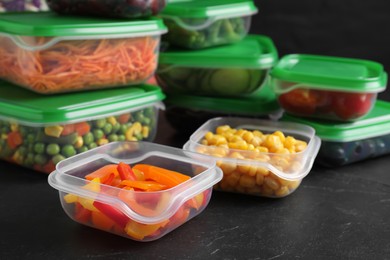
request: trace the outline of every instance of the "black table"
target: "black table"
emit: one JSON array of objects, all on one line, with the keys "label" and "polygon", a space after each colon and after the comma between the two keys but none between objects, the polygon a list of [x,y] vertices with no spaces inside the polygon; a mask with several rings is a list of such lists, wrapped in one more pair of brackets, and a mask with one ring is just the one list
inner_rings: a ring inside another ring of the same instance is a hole
[{"label": "black table", "polygon": [[[283,199],[271,199],[221,192],[214,192],[209,205],[204,212],[167,235],[153,242],[138,242],[84,226],[72,221],[64,212],[60,205],[57,191],[48,185],[46,175],[5,162],[0,162],[0,259],[188,259],[291,259],[295,258],[312,259],[385,259],[390,257],[390,180],[389,175],[390,155],[334,169],[326,169],[315,166],[296,191]],[[178,136],[161,115],[157,143],[181,147],[189,136]]]}]

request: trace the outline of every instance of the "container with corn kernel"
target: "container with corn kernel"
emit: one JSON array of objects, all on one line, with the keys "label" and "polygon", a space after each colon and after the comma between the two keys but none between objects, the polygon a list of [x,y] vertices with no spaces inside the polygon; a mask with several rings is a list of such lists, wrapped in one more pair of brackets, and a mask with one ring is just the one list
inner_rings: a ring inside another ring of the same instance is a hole
[{"label": "container with corn kernel", "polygon": [[184,150],[192,151],[208,155],[214,159],[219,167],[223,170],[224,176],[221,182],[216,185],[215,189],[223,191],[240,193],[264,197],[279,198],[287,196],[298,188],[302,180],[310,171],[321,144],[321,140],[315,135],[315,130],[311,127],[301,124],[256,119],[232,117],[221,117],[210,119],[191,135],[190,139],[184,146]]},{"label": "container with corn kernel", "polygon": [[48,96],[38,94],[15,86],[6,82],[0,82],[0,159],[1,159],[43,172],[48,173],[53,172],[55,164],[64,159],[110,142],[119,141],[153,141],[157,130],[158,110],[163,107],[162,101],[165,97],[160,88],[150,85],[142,85],[85,92],[70,93]]}]

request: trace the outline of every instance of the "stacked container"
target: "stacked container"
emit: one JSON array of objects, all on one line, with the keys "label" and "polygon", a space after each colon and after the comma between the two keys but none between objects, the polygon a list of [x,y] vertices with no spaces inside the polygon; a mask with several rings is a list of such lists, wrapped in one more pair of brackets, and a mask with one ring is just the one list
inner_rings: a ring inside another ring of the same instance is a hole
[{"label": "stacked container", "polygon": [[286,113],[282,120],[304,123],[315,128],[323,142],[318,158],[318,163],[325,166],[339,166],[377,156],[388,152],[382,138],[388,132],[378,131],[381,126],[387,124],[388,105],[384,102],[377,100],[377,95],[386,89],[387,77],[382,65],[376,62],[366,60],[323,56],[294,54],[283,57],[271,72],[271,85],[277,96],[279,103]]}]

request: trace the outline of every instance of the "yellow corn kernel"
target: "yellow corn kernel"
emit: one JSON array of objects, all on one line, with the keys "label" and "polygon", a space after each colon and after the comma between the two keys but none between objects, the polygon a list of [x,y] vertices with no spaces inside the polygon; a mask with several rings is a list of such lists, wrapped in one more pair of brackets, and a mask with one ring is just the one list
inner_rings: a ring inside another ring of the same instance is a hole
[{"label": "yellow corn kernel", "polygon": [[210,141],[214,134],[213,133],[209,131],[209,132],[206,133],[204,137],[207,141]]},{"label": "yellow corn kernel", "polygon": [[241,138],[245,135],[244,134],[248,132],[247,130],[243,129],[238,129],[236,133],[235,134],[236,136],[240,136]]},{"label": "yellow corn kernel", "polygon": [[290,171],[292,172],[296,172],[301,170],[302,169],[302,165],[299,161],[295,161],[291,163],[290,167]]},{"label": "yellow corn kernel", "polygon": [[209,145],[208,141],[205,139],[204,138],[201,142],[202,145]]},{"label": "yellow corn kernel", "polygon": [[299,140],[296,140],[295,147],[296,152],[300,152],[306,149],[307,145],[307,143],[303,141]]},{"label": "yellow corn kernel", "polygon": [[219,166],[223,172],[223,173],[228,175],[229,174],[236,170],[237,166],[235,163],[226,162],[222,162]]},{"label": "yellow corn kernel", "polygon": [[11,131],[14,131],[12,132],[17,131],[19,130],[19,125],[16,123],[11,123],[10,126]]},{"label": "yellow corn kernel", "polygon": [[256,174],[259,175],[266,176],[270,174],[269,170],[267,168],[261,167],[257,167],[257,171]]},{"label": "yellow corn kernel", "polygon": [[250,144],[251,144],[255,147],[257,147],[261,145],[262,141],[262,140],[261,138],[257,136],[252,136],[254,137],[250,140]]},{"label": "yellow corn kernel", "polygon": [[234,142],[243,141],[243,140],[240,136],[234,135],[229,136],[227,139],[229,142]]},{"label": "yellow corn kernel", "polygon": [[115,125],[117,122],[116,118],[113,116],[111,116],[107,118],[107,120],[111,125]]},{"label": "yellow corn kernel", "polygon": [[255,130],[252,132],[254,136],[261,137],[263,137],[264,134],[260,131],[259,130]]},{"label": "yellow corn kernel", "polygon": [[[105,138],[100,138],[102,139],[97,140],[97,142],[96,142],[98,146],[99,146],[109,143],[109,140]],[[135,141],[137,140],[136,138]]]},{"label": "yellow corn kernel", "polygon": [[225,174],[224,178],[230,186],[235,187],[237,184],[240,178],[241,174],[236,171],[232,171],[234,172],[231,172],[231,174],[227,176]]},{"label": "yellow corn kernel", "polygon": [[220,126],[216,128],[216,132],[217,134],[221,134],[225,133],[231,129],[229,125],[223,125],[221,126]]},{"label": "yellow corn kernel", "polygon": [[255,176],[257,172],[257,167],[252,165],[251,165],[246,173],[247,175],[251,176]]},{"label": "yellow corn kernel", "polygon": [[136,135],[142,132],[142,124],[140,122],[136,122],[131,126],[134,130],[134,134]]},{"label": "yellow corn kernel", "polygon": [[252,151],[256,150],[255,149],[254,145],[252,144],[248,144],[247,150]]},{"label": "yellow corn kernel", "polygon": [[265,196],[272,196],[274,194],[274,190],[269,187],[265,185],[263,185],[261,189],[261,194]]},{"label": "yellow corn kernel", "polygon": [[295,149],[294,145],[295,147],[296,139],[294,137],[288,136],[287,136],[284,141],[284,146],[285,148],[290,149],[294,147],[294,150],[295,150]]},{"label": "yellow corn kernel", "polygon": [[243,174],[247,174],[248,170],[249,172],[250,166],[248,165],[242,164],[238,164],[240,165],[237,165],[237,168],[239,172]]},{"label": "yellow corn kernel", "polygon": [[236,144],[236,148],[234,148],[232,149],[246,150],[248,149],[248,143],[247,145],[246,141],[242,140],[243,141],[239,141],[234,144]]},{"label": "yellow corn kernel", "polygon": [[143,126],[142,129],[142,137],[144,138],[148,138],[149,136],[150,130],[148,126]]},{"label": "yellow corn kernel", "polygon": [[280,168],[284,170],[285,169],[287,169],[290,165],[289,161],[285,158],[278,156],[276,156],[271,159],[271,164],[272,164],[278,168],[280,167]]},{"label": "yellow corn kernel", "polygon": [[289,149],[285,148],[283,148],[281,149],[276,151],[276,153],[281,154],[290,154],[291,153]]},{"label": "yellow corn kernel", "polygon": [[266,185],[267,186],[273,190],[278,190],[280,188],[280,184],[273,178],[268,176],[264,178],[264,182]]},{"label": "yellow corn kernel", "polygon": [[79,148],[83,146],[84,142],[83,143],[83,138],[80,136],[79,135],[76,139],[75,144],[74,142],[74,147],[77,148]]},{"label": "yellow corn kernel", "polygon": [[55,126],[51,126],[45,127],[44,131],[47,136],[60,137],[61,134],[64,128],[64,127],[57,125]]},{"label": "yellow corn kernel", "polygon": [[268,153],[269,151],[270,150],[266,147],[262,146],[259,146],[254,149],[262,153]]},{"label": "yellow corn kernel", "polygon": [[217,145],[217,146],[223,144],[227,144],[227,142],[226,138],[221,135],[215,135],[207,141],[211,142],[210,143],[210,144]]},{"label": "yellow corn kernel", "polygon": [[290,192],[290,191],[287,186],[282,186],[277,190],[275,191],[275,195],[279,197],[283,197],[288,195]]},{"label": "yellow corn kernel", "polygon": [[276,152],[278,150],[283,148],[283,144],[280,139],[279,136],[275,135],[268,135],[266,139],[265,140],[264,145],[268,148],[270,152]]},{"label": "yellow corn kernel", "polygon": [[196,148],[196,152],[204,154],[207,153],[208,148],[204,146],[199,146],[197,147]]},{"label": "yellow corn kernel", "polygon": [[240,177],[239,184],[241,186],[247,188],[251,188],[255,186],[256,186],[256,179],[253,177],[247,175],[243,175]]},{"label": "yellow corn kernel", "polygon": [[254,137],[254,134],[252,132],[248,131],[246,133],[245,131],[242,137],[246,142],[250,143]]},{"label": "yellow corn kernel", "polygon": [[272,134],[278,136],[279,137],[281,142],[284,143],[286,138],[284,134],[282,134],[284,133],[280,131],[276,131]]},{"label": "yellow corn kernel", "polygon": [[263,185],[264,181],[264,175],[260,174],[256,174],[256,184],[260,186]]},{"label": "yellow corn kernel", "polygon": [[288,187],[290,190],[294,190],[300,185],[301,181],[299,180],[295,181],[291,181],[288,185]]}]

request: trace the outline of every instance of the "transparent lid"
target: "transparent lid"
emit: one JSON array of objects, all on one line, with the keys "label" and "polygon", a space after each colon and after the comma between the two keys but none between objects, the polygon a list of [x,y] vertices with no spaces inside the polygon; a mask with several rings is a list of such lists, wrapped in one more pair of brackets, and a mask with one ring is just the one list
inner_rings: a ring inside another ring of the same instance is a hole
[{"label": "transparent lid", "polygon": [[74,16],[66,16],[60,15],[50,12],[36,12],[24,13],[20,12],[18,13],[6,13],[0,15],[0,32],[13,35],[32,36],[58,37],[63,36],[96,36],[119,35],[144,35],[161,34],[167,30],[161,19],[153,18],[138,20],[115,19]]},{"label": "transparent lid", "polygon": [[104,115],[117,113],[134,108],[152,104],[163,100],[165,97],[160,88],[152,85],[141,85],[126,87],[113,88],[54,95],[42,95],[3,81],[0,81],[0,116],[6,118],[12,118],[13,120],[22,121],[31,124],[45,124],[66,122],[84,119],[90,120],[91,118]]},{"label": "transparent lid", "polygon": [[365,139],[383,135],[390,134],[390,102],[379,100],[377,100],[372,110],[363,118],[357,121],[350,123],[338,123],[333,121],[315,120],[292,116],[284,113],[282,120],[300,123],[308,125],[312,127],[316,130],[316,134],[324,141],[346,142]]},{"label": "transparent lid", "polygon": [[387,80],[387,75],[382,65],[376,62],[366,60],[336,57],[298,54],[293,54],[282,57],[269,74],[275,79],[287,81],[296,82],[298,86],[292,86],[291,88],[299,87],[299,84],[309,84],[313,88],[324,89],[353,92],[378,92],[382,91],[386,88]]},{"label": "transparent lid", "polygon": [[192,51],[175,48],[169,49],[167,52],[160,52],[159,63],[175,66],[214,68],[217,67],[236,67],[260,69],[270,68],[277,62],[278,54],[273,42],[269,37],[260,35],[248,35],[241,41],[235,44],[218,47]]},{"label": "transparent lid", "polygon": [[257,13],[257,9],[253,1],[247,0],[198,0],[194,1],[182,0],[176,0],[167,4],[167,5],[160,15],[163,17],[168,16],[172,17],[189,18],[212,18],[231,17],[249,15]]},{"label": "transparent lid", "polygon": [[[203,155],[186,151],[180,149],[147,142],[137,141],[139,142],[113,142],[63,160],[56,165],[56,170],[49,175],[48,181],[51,186],[57,190],[90,199],[113,206],[135,221],[146,224],[152,224],[162,222],[174,215],[177,211],[187,200],[191,199],[198,194],[210,188],[222,179],[223,174],[221,169],[216,166],[215,162]],[[151,196],[162,197],[162,203],[157,207],[146,212],[138,210],[116,195],[122,189],[104,184],[99,184],[99,191],[95,191],[83,188],[85,185],[92,182],[85,179],[85,176],[93,171],[109,164],[118,164],[120,161],[131,166],[141,163],[146,163],[153,166],[162,167],[168,170],[176,171],[191,177],[191,178],[171,188],[164,190],[151,192],[135,191],[130,190],[126,191],[130,197],[138,196],[141,201],[149,201]]]}]

